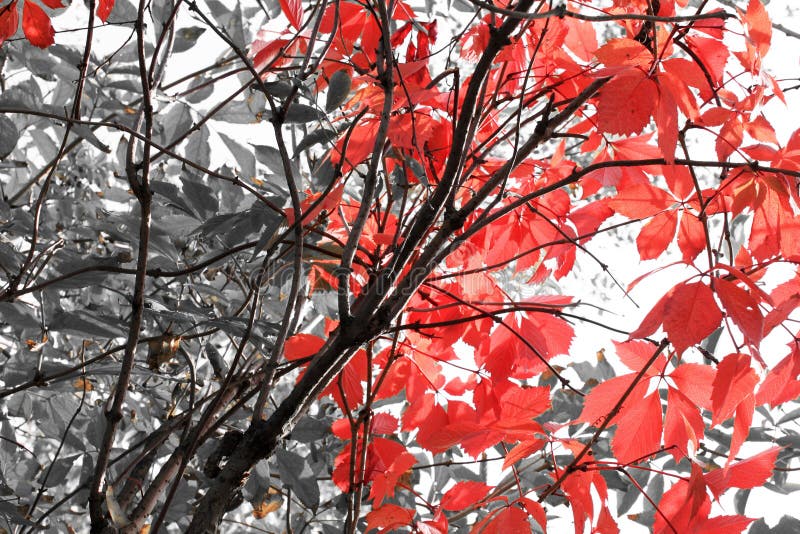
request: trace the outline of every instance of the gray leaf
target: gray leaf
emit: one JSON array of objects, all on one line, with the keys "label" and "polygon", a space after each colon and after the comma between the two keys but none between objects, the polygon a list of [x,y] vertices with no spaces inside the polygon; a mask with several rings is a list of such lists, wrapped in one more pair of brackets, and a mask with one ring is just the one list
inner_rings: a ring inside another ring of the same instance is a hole
[{"label": "gray leaf", "polygon": [[111,153],[111,148],[100,140],[88,126],[81,124],[73,124],[71,132],[73,132],[98,149],[105,153]]},{"label": "gray leaf", "polygon": [[33,527],[38,530],[40,530],[44,527],[38,526],[20,514],[16,507],[11,502],[3,500],[4,501],[0,501],[0,517],[3,517],[9,524],[16,525],[20,525]]},{"label": "gray leaf", "polygon": [[326,112],[331,112],[344,102],[349,95],[351,89],[352,81],[346,70],[338,70],[330,78],[325,108]]},{"label": "gray leaf", "polygon": [[164,145],[168,146],[178,137],[191,127],[192,120],[189,108],[187,105],[180,102],[171,107],[167,113],[162,115],[163,117],[161,122],[163,134],[161,138]]},{"label": "gray leaf", "polygon": [[108,18],[107,22],[111,24],[128,23],[131,21],[136,19],[137,14],[137,10],[129,0],[116,0],[113,8]]},{"label": "gray leaf", "polygon": [[284,81],[277,81],[275,82],[264,82],[263,85],[255,82],[250,86],[252,91],[262,91],[265,89],[270,96],[278,98],[286,98],[291,94],[293,87],[291,83]]},{"label": "gray leaf", "polygon": [[205,217],[212,215],[219,210],[219,201],[214,190],[210,187],[204,184],[199,176],[184,168],[181,173],[180,179],[182,184],[182,188],[187,200],[196,211]]},{"label": "gray leaf", "polygon": [[750,534],[795,534],[800,531],[800,520],[796,518],[786,515],[785,514],[774,528],[770,529],[764,520],[765,519],[760,519],[752,525],[749,531]]},{"label": "gray leaf", "polygon": [[270,146],[260,145],[252,145],[255,149],[255,156],[257,161],[268,167],[270,171],[276,174],[283,175],[284,171],[279,149]]},{"label": "gray leaf", "polygon": [[29,309],[27,305],[17,302],[13,303],[0,303],[0,323],[9,325],[18,328],[38,327],[38,320]]},{"label": "gray leaf", "polygon": [[276,459],[280,476],[283,483],[292,488],[292,489],[302,503],[315,510],[319,505],[320,496],[317,481],[311,468],[307,461],[295,453],[281,449],[276,450]]},{"label": "gray leaf", "polygon": [[294,123],[298,124],[303,123],[308,123],[314,121],[320,121],[325,117],[325,113],[314,107],[299,103],[293,103],[288,109],[284,119],[284,123],[290,124]]},{"label": "gray leaf", "polygon": [[180,29],[176,32],[175,41],[173,48],[174,53],[178,53],[186,51],[192,48],[196,43],[198,39],[206,30],[206,28],[193,26],[191,27],[185,27]]},{"label": "gray leaf", "polygon": [[264,94],[260,92],[252,92],[243,100],[234,100],[228,103],[223,109],[215,118],[221,121],[238,124],[251,124],[260,122],[265,115],[264,110],[266,106],[266,98]]},{"label": "gray leaf", "polygon": [[291,433],[291,439],[304,443],[308,443],[322,439],[330,433],[330,427],[332,422],[330,418],[324,418],[320,419],[310,416],[306,416],[299,421]]},{"label": "gray leaf", "polygon": [[[633,485],[632,483],[628,482],[627,486],[627,490],[618,501],[617,510],[617,514],[621,516],[626,513],[635,503],[639,498],[641,494]],[[645,487],[650,476],[650,471],[635,470],[630,470],[633,477],[641,487]]]},{"label": "gray leaf", "polygon": [[268,219],[263,228],[259,239],[249,261],[253,261],[264,249],[272,244],[273,240],[281,227],[282,220],[284,219],[276,214],[274,218]]},{"label": "gray leaf", "polygon": [[797,409],[792,410],[779,419],[777,423],[779,425],[791,421],[800,417],[800,408],[795,408]]},{"label": "gray leaf", "polygon": [[738,490],[734,495],[734,499],[735,509],[737,514],[744,515],[748,499],[750,495],[751,491],[749,488],[744,490]]},{"label": "gray leaf", "polygon": [[50,161],[54,159],[58,152],[58,147],[47,132],[41,129],[35,129],[35,128],[28,131],[31,136],[37,149],[46,161]]},{"label": "gray leaf", "polygon": [[178,187],[172,183],[154,180],[150,183],[151,189],[154,193],[163,197],[169,201],[168,204],[183,211],[192,217],[199,218],[197,213],[192,209],[186,201],[184,195]]},{"label": "gray leaf", "polygon": [[4,115],[0,115],[0,159],[7,157],[14,149],[19,139],[19,132],[13,121]]},{"label": "gray leaf", "polygon": [[90,337],[114,338],[123,336],[124,332],[119,325],[113,325],[102,320],[99,316],[93,315],[86,317],[84,313],[74,312],[69,313],[59,310],[52,318],[49,326],[52,331],[64,331],[81,335],[87,335]]},{"label": "gray leaf", "polygon": [[[214,86],[205,79],[204,78],[198,77],[190,82],[188,89],[193,90],[184,96],[188,102],[195,103],[201,102],[210,96],[214,90]],[[196,90],[193,89],[201,86],[203,87]]]},{"label": "gray leaf", "polygon": [[338,131],[322,128],[320,128],[313,131],[301,140],[301,141],[296,148],[295,155],[306,149],[318,144],[323,143],[323,144],[331,142],[338,137]]},{"label": "gray leaf", "polygon": [[234,158],[236,163],[236,167],[240,170],[240,174],[247,180],[254,178],[256,174],[256,160],[251,149],[249,150],[237,141],[220,132],[219,135]]},{"label": "gray leaf", "polygon": [[207,126],[203,125],[198,132],[193,133],[190,137],[184,152],[185,157],[201,167],[208,168],[210,161],[210,155],[211,151],[209,143],[209,130]]}]

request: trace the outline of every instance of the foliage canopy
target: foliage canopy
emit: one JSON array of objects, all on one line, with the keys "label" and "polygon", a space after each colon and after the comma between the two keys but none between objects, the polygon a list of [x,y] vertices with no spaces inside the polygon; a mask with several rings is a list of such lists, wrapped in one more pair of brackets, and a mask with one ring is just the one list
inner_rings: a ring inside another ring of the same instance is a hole
[{"label": "foliage canopy", "polygon": [[[566,517],[577,532],[615,533],[633,520],[658,533],[744,532],[755,521],[745,510],[751,488],[791,492],[800,368],[796,307],[800,301],[800,129],[784,139],[769,111],[794,88],[762,67],[773,42],[773,23],[762,1],[619,0],[580,2],[454,0],[445,5],[387,0],[252,1],[90,0],[64,8],[60,0],[13,0],[0,7],[0,186],[0,347],[3,351],[0,510],[7,531],[73,530],[140,532],[173,529],[194,533],[277,526],[287,531],[538,532]],[[664,295],[628,325],[609,309],[648,284]],[[563,294],[581,276],[607,288],[586,294]],[[647,262],[648,275],[622,280],[617,273],[636,260]],[[722,513],[711,504],[735,491],[735,510]],[[631,238],[638,259],[607,251]],[[797,521],[786,517],[774,532],[797,531]],[[762,520],[750,532],[769,531]]]}]

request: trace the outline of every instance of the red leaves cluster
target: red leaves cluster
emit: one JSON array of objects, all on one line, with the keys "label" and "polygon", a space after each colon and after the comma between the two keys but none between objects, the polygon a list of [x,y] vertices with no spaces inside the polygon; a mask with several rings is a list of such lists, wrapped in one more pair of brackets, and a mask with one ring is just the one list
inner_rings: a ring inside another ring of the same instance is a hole
[{"label": "red leaves cluster", "polygon": [[698,115],[697,105],[689,87],[683,77],[686,64],[683,60],[673,59],[658,62],[658,69],[654,72],[654,54],[640,42],[627,38],[618,38],[610,41],[596,51],[595,56],[606,66],[599,74],[612,74],[612,79],[602,88],[598,103],[597,126],[601,132],[620,135],[638,134],[650,124],[651,116],[655,121],[658,133],[658,146],[664,158],[669,162],[673,161],[678,138],[678,109],[690,120],[696,120]]},{"label": "red leaves cluster", "polygon": [[[643,222],[636,241],[641,260],[659,259],[674,243],[684,265],[700,265],[715,258],[711,218],[752,215],[750,238],[730,264],[704,265],[699,277],[674,285],[658,302],[615,353],[632,372],[600,382],[587,396],[578,422],[615,429],[610,444],[613,466],[635,466],[666,452],[678,460],[696,455],[706,429],[733,419],[732,441],[725,467],[704,475],[697,468],[667,491],[655,531],[704,532],[741,531],[751,520],[737,516],[710,517],[710,499],[729,488],[757,487],[769,477],[778,449],[738,463],[732,461],[745,440],[757,403],[781,403],[795,395],[800,362],[796,349],[759,384],[760,341],[785,319],[800,297],[773,298],[757,287],[756,261],[800,256],[795,240],[798,198],[792,177],[744,167],[723,175],[723,184],[705,188],[680,141],[687,130],[700,129],[710,135],[720,162],[740,153],[778,168],[800,170],[800,134],[781,149],[774,131],[759,109],[780,90],[759,65],[770,41],[769,21],[760,2],[753,0],[740,15],[747,42],[745,53],[732,53],[725,43],[722,22],[712,20],[682,25],[656,24],[650,41],[638,37],[642,22],[622,21],[628,34],[600,45],[592,23],[569,18],[534,20],[504,46],[485,82],[485,110],[470,142],[484,148],[503,127],[500,109],[523,89],[535,95],[549,81],[557,86],[557,100],[569,101],[594,79],[609,79],[567,132],[586,138],[580,147],[594,168],[583,172],[560,143],[548,159],[529,157],[510,170],[503,197],[468,218],[464,242],[410,300],[403,317],[406,329],[397,342],[398,357],[378,356],[377,368],[390,362],[376,399],[404,392],[408,401],[396,430],[413,436],[413,445],[437,454],[457,447],[474,458],[496,444],[508,444],[504,470],[541,451],[564,447],[576,458],[587,444],[554,436],[558,430],[536,421],[550,406],[551,391],[518,384],[551,373],[550,359],[569,353],[575,332],[560,312],[573,301],[565,296],[512,300],[495,281],[495,272],[523,273],[532,284],[571,273],[579,246],[589,242],[613,214]],[[454,128],[449,119],[462,102],[432,83],[426,55],[436,37],[435,25],[402,22],[391,43],[406,52],[395,67],[403,88],[394,92],[384,170],[405,176],[410,186],[435,187],[446,163]],[[378,26],[372,14],[347,1],[339,6],[338,20],[329,5],[320,31],[335,37],[322,68],[329,74],[346,66],[353,79],[352,97],[342,105],[344,121],[365,113],[336,144],[329,157],[347,173],[373,155],[384,94],[374,70]],[[442,497],[430,521],[421,521],[413,510],[379,502],[394,491],[411,461],[408,450],[374,425],[365,477],[379,488],[368,525],[380,531],[407,525],[421,532],[445,532],[447,522],[441,511],[474,509],[500,500],[485,482],[459,481]],[[577,533],[589,522],[598,533],[619,531],[609,508],[602,463],[583,456],[579,468],[555,466],[553,474],[570,503]],[[483,532],[527,531],[532,520],[545,527],[544,511],[534,500],[525,497],[490,508],[474,527]],[[478,151],[454,197],[462,205],[507,164],[507,159]],[[722,326],[736,336],[742,348],[713,365],[690,362],[703,341]],[[370,216],[361,259],[383,258],[398,221],[383,224]],[[460,52],[465,61],[477,61],[491,40],[490,15],[463,33]],[[764,83],[745,96],[726,88],[731,57]],[[442,371],[450,362],[464,363],[453,347],[460,344],[469,352],[476,371],[453,378]],[[351,428],[340,436],[348,442],[336,465],[335,481],[343,488],[352,483],[343,467],[351,462]],[[328,224],[332,235],[345,239],[349,204]],[[615,2],[616,13],[647,13],[649,2]],[[646,339],[663,329],[671,349],[653,360],[656,345]],[[329,389],[341,406],[358,404],[354,378],[344,397]],[[296,30],[303,14],[282,1],[283,10]],[[399,465],[384,462],[379,447],[398,449]],[[675,15],[675,2],[660,2],[660,16]],[[536,192],[553,184],[563,185],[578,174],[570,189],[555,187],[545,195]],[[529,81],[512,74],[528,70],[536,74]],[[399,3],[402,17],[414,15]]]},{"label": "red leaves cluster", "polygon": [[[34,0],[22,0],[22,27],[25,37],[31,44],[40,48],[46,48],[54,43],[55,30],[52,25],[50,17]],[[19,25],[18,0],[14,0],[8,4],[0,8],[0,46],[6,40],[14,36]],[[114,0],[99,0],[96,15],[105,23],[113,8]],[[39,0],[50,9],[57,10],[63,8],[62,0]]]},{"label": "red leaves cluster", "polygon": [[418,441],[421,446],[435,453],[444,451],[456,445],[475,458],[490,447],[502,441],[511,442],[528,440],[538,434],[544,435],[544,430],[533,418],[545,412],[550,406],[550,394],[547,388],[522,388],[507,382],[493,384],[483,381],[475,387],[473,394],[474,408],[465,402],[450,400],[445,408],[437,403],[431,393],[414,401],[405,413],[403,419],[403,430],[419,429]]},{"label": "red leaves cluster", "polygon": [[631,334],[631,338],[642,338],[650,335],[656,331],[659,325],[662,325],[677,353],[681,354],[688,348],[701,341],[713,332],[719,325],[722,318],[722,314],[714,299],[712,290],[706,285],[700,282],[693,282],[677,285],[660,299],[643,320],[640,326]]}]

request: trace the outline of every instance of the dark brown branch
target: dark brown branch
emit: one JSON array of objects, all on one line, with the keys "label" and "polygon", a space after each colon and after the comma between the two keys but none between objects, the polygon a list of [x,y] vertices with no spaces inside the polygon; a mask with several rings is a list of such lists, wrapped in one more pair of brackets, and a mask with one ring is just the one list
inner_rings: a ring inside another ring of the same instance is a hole
[{"label": "dark brown branch", "polygon": [[106,425],[95,465],[89,496],[89,503],[92,534],[98,534],[105,530],[108,522],[102,508],[104,488],[106,484],[106,474],[117,427],[123,416],[122,410],[130,383],[139,336],[143,321],[145,287],[150,234],[152,192],[149,183],[151,140],[153,133],[153,111],[150,94],[152,87],[146,64],[144,28],[144,20],[146,0],[140,0],[138,8],[136,27],[139,71],[143,95],[143,107],[140,112],[136,130],[144,129],[141,161],[137,163],[134,160],[137,143],[133,138],[130,139],[126,166],[127,177],[139,203],[140,211],[139,241],[136,276],[134,283],[128,338],[110,408],[105,411]]}]

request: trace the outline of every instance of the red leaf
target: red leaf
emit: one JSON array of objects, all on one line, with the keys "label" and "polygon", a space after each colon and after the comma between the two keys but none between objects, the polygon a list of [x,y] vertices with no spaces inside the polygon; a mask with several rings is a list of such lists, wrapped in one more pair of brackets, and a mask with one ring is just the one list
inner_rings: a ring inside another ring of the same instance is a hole
[{"label": "red leaf", "polygon": [[331,430],[334,435],[340,439],[345,440],[350,439],[351,435],[351,420],[345,417],[343,417],[333,422],[331,426]]},{"label": "red leaf", "polygon": [[393,459],[393,461],[386,468],[372,472],[370,478],[372,482],[369,498],[373,500],[373,506],[379,506],[387,498],[393,498],[400,478],[412,468],[416,463],[416,457],[407,451],[403,451]]},{"label": "red leaf", "polygon": [[41,0],[41,2],[51,9],[58,9],[63,7],[62,2],[62,0]]},{"label": "red leaf", "polygon": [[371,420],[370,433],[375,434],[392,434],[397,431],[398,423],[398,419],[394,416],[388,413],[379,412],[381,413],[375,413]]},{"label": "red leaf", "polygon": [[415,511],[411,509],[403,508],[397,505],[391,504],[386,504],[377,509],[373,509],[366,517],[367,523],[367,532],[377,528],[379,533],[406,526],[410,526],[415,515]]},{"label": "red leaf", "polygon": [[493,520],[486,525],[480,532],[487,534],[529,534],[531,530],[527,512],[516,506],[513,505],[506,508],[495,516]]},{"label": "red leaf", "polygon": [[738,117],[734,116],[723,124],[715,143],[716,152],[720,161],[724,160],[734,152],[741,144],[743,140],[743,126]]},{"label": "red leaf", "polygon": [[662,497],[658,504],[659,513],[655,513],[655,520],[653,526],[653,534],[671,534],[692,532],[694,526],[704,523],[708,517],[711,507],[711,503],[706,491],[701,469],[696,464],[692,464],[692,473],[689,481],[681,480],[674,484]]},{"label": "red leaf", "polygon": [[[401,444],[395,441],[375,436],[367,448],[366,463],[364,470],[364,482],[374,482],[370,498],[379,503],[386,497],[394,496],[394,490],[400,477],[416,462],[416,458]],[[335,459],[332,480],[342,491],[348,491],[352,482],[350,475],[351,456],[353,452],[352,444],[348,443]],[[358,440],[356,448],[359,459],[363,450],[363,440]]]},{"label": "red leaf", "polygon": [[655,120],[658,132],[658,145],[663,156],[669,164],[673,164],[678,138],[678,119],[677,104],[669,91],[659,88],[658,98],[658,102],[656,107]]},{"label": "red leaf", "polygon": [[713,384],[716,374],[716,370],[712,367],[707,365],[690,363],[686,363],[678,366],[669,376],[675,383],[680,392],[684,395],[700,408],[711,409],[711,399]]},{"label": "red leaf", "polygon": [[[744,126],[745,130],[750,136],[759,141],[770,143],[777,145],[780,144],[773,127],[763,114],[755,117],[748,121]],[[769,148],[765,148],[765,150],[772,150],[773,154],[773,158],[778,155],[776,150]]]},{"label": "red leaf", "polygon": [[685,210],[682,215],[678,231],[678,245],[682,253],[683,261],[688,264],[691,264],[698,254],[706,248],[705,231],[703,224],[696,216]]},{"label": "red leaf", "polygon": [[759,161],[772,161],[778,155],[778,151],[772,147],[761,143],[743,147],[740,150],[744,153],[751,159]]},{"label": "red leaf", "polygon": [[603,64],[609,67],[626,65],[631,66],[647,66],[653,61],[653,55],[651,51],[641,43],[632,39],[626,38],[610,39],[606,44],[596,50],[595,55]]},{"label": "red leaf", "polygon": [[55,31],[51,24],[50,19],[41,7],[29,0],[24,3],[22,25],[25,36],[31,44],[40,48],[46,48],[54,43],[54,37]]},{"label": "red leaf", "polygon": [[115,0],[99,0],[96,11],[96,14],[101,21],[105,23],[110,15],[111,12],[115,4]]},{"label": "red leaf", "polygon": [[679,355],[689,347],[703,340],[718,327],[722,319],[722,315],[713,297],[713,293],[707,285],[698,282],[679,285],[674,290],[665,306],[663,322],[664,329],[670,341]]},{"label": "red leaf", "polygon": [[507,318],[504,322],[505,326],[495,329],[491,336],[486,336],[476,354],[476,362],[485,367],[495,380],[501,380],[511,376],[518,378],[526,378],[541,372],[545,367],[543,360],[547,360],[559,354],[567,354],[574,332],[573,328],[563,320],[550,314],[538,313],[531,313],[519,320],[519,327],[516,318]]},{"label": "red leaf", "polygon": [[[659,393],[657,390],[645,398],[630,396],[630,402],[625,405],[625,411],[617,423],[617,429],[611,443],[612,450],[617,460],[625,464],[633,462],[658,451],[660,445],[662,433],[662,410]],[[637,387],[634,391],[646,391],[646,388]]]},{"label": "red leaf", "polygon": [[658,89],[655,83],[644,73],[637,69],[617,76],[605,84],[600,93],[598,105],[597,123],[600,131],[613,134],[627,135],[640,133],[649,122],[658,100]]},{"label": "red leaf", "polygon": [[642,183],[627,187],[620,191],[617,196],[608,201],[609,207],[618,213],[630,218],[642,218],[651,216],[670,207],[676,200],[667,192],[659,188],[646,183]]},{"label": "red leaf", "polygon": [[610,511],[609,511],[607,506],[603,506],[600,512],[596,527],[592,528],[592,534],[619,534],[620,532],[619,527]]},{"label": "red leaf", "polygon": [[670,386],[668,396],[668,402],[665,419],[664,432],[664,447],[675,446],[669,451],[677,461],[691,452],[686,445],[690,442],[694,445],[692,451],[697,450],[698,445],[704,434],[704,422],[698,407],[679,391]]},{"label": "red leaf", "polygon": [[[287,39],[275,39],[269,42],[257,41],[253,43],[253,64],[259,70],[268,67],[274,68],[280,66],[284,61],[284,55],[291,52],[290,46],[291,41]],[[288,219],[289,224],[293,223],[293,217]]]},{"label": "red leaf", "polygon": [[564,44],[580,59],[587,62],[591,60],[598,47],[596,29],[591,22],[571,18],[564,20],[569,30],[565,37]]},{"label": "red leaf", "polygon": [[639,327],[629,335],[631,339],[645,337],[655,332],[662,323],[671,341],[679,353],[708,336],[720,323],[722,315],[709,288],[701,283],[683,283],[674,287],[663,296],[646,316]]},{"label": "red leaf", "polygon": [[524,506],[528,513],[540,526],[544,532],[546,534],[547,530],[546,525],[547,524],[546,513],[541,504],[536,501],[526,498],[520,498],[518,502]]},{"label": "red leaf", "polygon": [[503,437],[503,433],[489,429],[479,423],[466,421],[467,422],[452,422],[444,426],[440,426],[432,431],[424,442],[419,443],[433,452],[442,452],[458,444],[467,454],[476,457],[487,448],[501,441]]},{"label": "red leaf", "polygon": [[439,505],[445,510],[460,511],[471,507],[484,499],[492,487],[481,482],[473,481],[460,481],[444,494]]},{"label": "red leaf", "polygon": [[693,121],[697,121],[699,114],[696,98],[689,88],[688,81],[683,79],[681,75],[673,73],[669,68],[670,66],[674,67],[677,65],[669,62],[662,63],[666,70],[657,75],[660,93],[667,92],[686,117]]},{"label": "red leaf", "polygon": [[[697,122],[698,106],[696,99],[688,89],[690,87],[697,89],[701,92],[701,100],[711,94],[711,89],[700,65],[693,61],[683,58],[672,58],[661,62],[664,72],[659,74],[659,77],[666,73],[665,79],[659,79],[660,83],[665,84],[671,88],[673,96],[678,103],[685,115],[693,121]],[[682,89],[675,90],[675,87],[666,78],[677,80],[688,86],[686,90]],[[681,92],[686,96],[678,96]]]},{"label": "red leaf", "polygon": [[[587,518],[591,521],[594,515],[594,500],[598,495],[601,502],[605,500],[607,496],[607,488],[604,480],[597,470],[593,472],[587,471],[585,472],[574,472],[562,483],[562,488],[568,499],[573,512],[573,518],[576,534],[582,534],[584,531],[584,526]],[[595,492],[591,491],[593,485]]]},{"label": "red leaf", "polygon": [[417,441],[421,447],[436,453],[445,451],[448,446],[442,447],[435,445],[435,439],[441,431],[448,423],[448,418],[447,414],[443,408],[435,402],[435,398],[433,394],[428,393],[413,400],[411,406],[409,406],[403,416],[403,430],[407,431],[415,428],[419,429],[417,435]]},{"label": "red leaf", "polygon": [[287,18],[289,22],[295,29],[300,30],[302,25],[303,15],[302,0],[279,0],[282,11]]},{"label": "red leaf", "polygon": [[296,360],[306,358],[315,354],[321,349],[325,342],[325,340],[317,336],[310,334],[301,333],[291,337],[285,342],[284,349],[284,355],[287,360]]},{"label": "red leaf", "polygon": [[686,38],[686,42],[694,52],[698,55],[704,66],[711,76],[712,80],[717,84],[721,82],[724,72],[724,68],[730,53],[726,45],[721,41],[717,39],[702,37],[691,36]]},{"label": "red leaf", "polygon": [[750,0],[747,10],[743,17],[743,21],[747,30],[748,35],[752,43],[758,51],[761,56],[764,56],[770,48],[772,33],[772,27],[770,19],[763,4],[760,0]]},{"label": "red leaf", "polygon": [[724,279],[716,279],[715,284],[715,289],[728,315],[744,335],[747,343],[756,346],[760,343],[763,336],[764,319],[759,309],[757,300],[747,291]]},{"label": "red leaf", "polygon": [[700,527],[694,531],[698,534],[741,534],[755,519],[737,515],[733,516],[719,516],[707,519]]},{"label": "red leaf", "polygon": [[19,23],[18,17],[17,4],[16,0],[14,0],[9,4],[0,8],[0,46],[6,40],[15,34]]},{"label": "red leaf", "polygon": [[587,204],[569,214],[570,219],[576,227],[578,236],[582,236],[591,234],[597,231],[601,224],[607,219],[613,215],[613,210],[610,209],[605,201],[601,200]]},{"label": "red leaf", "polygon": [[449,531],[449,521],[440,508],[435,513],[432,520],[416,523],[414,532],[420,534],[447,534]]},{"label": "red leaf", "polygon": [[714,470],[704,476],[705,482],[717,498],[726,490],[730,488],[749,489],[762,485],[772,476],[775,462],[781,447],[774,447],[747,459],[733,463],[727,467]]},{"label": "red leaf", "polygon": [[[773,407],[793,400],[800,396],[800,356],[800,351],[795,346],[789,355],[788,355],[769,371],[766,377],[759,387],[758,393],[756,397],[757,405],[768,403]],[[793,341],[791,345],[796,345]]]},{"label": "red leaf", "polygon": [[[658,329],[662,322],[667,303],[674,289],[674,287],[660,299],[646,315],[637,329],[631,332],[629,339],[634,339],[647,337],[653,333]],[[628,288],[631,289],[632,285]]]},{"label": "red leaf", "polygon": [[736,408],[736,414],[734,420],[734,424],[728,458],[726,465],[732,461],[741,448],[742,444],[746,441],[752,422],[755,409],[755,401],[753,392],[751,390],[738,404]]},{"label": "red leaf", "polygon": [[[651,358],[655,350],[654,344],[645,341],[632,340],[624,342],[613,342],[616,353],[624,365],[634,372],[640,371]],[[661,355],[658,359],[647,371],[646,376],[651,376],[657,373],[664,367],[665,356]]]},{"label": "red leaf", "polygon": [[546,442],[544,439],[532,439],[534,440],[524,441],[520,443],[507,453],[504,459],[503,465],[503,469],[506,469],[518,461],[528,457],[532,454],[542,449]]},{"label": "red leaf", "polygon": [[736,115],[735,112],[725,108],[717,107],[710,107],[701,116],[699,123],[708,126],[720,126]]},{"label": "red leaf", "polygon": [[[635,374],[629,374],[613,378],[601,383],[591,390],[585,398],[583,410],[575,422],[586,422],[593,426],[599,426],[607,415],[617,403],[635,378]],[[640,400],[646,390],[646,385],[644,391],[640,392],[638,397]],[[638,389],[643,385],[639,384]],[[629,398],[634,397],[633,393]]]},{"label": "red leaf", "polygon": [[499,428],[512,428],[517,425],[527,423],[550,408],[550,396],[551,392],[549,387],[531,387],[523,388],[510,383],[508,389],[501,395],[500,402],[501,411],[496,423]]},{"label": "red leaf", "polygon": [[759,380],[757,375],[750,365],[750,357],[744,354],[734,353],[725,357],[718,366],[716,376],[713,383],[711,399],[713,416],[712,421],[712,427],[730,418],[739,405],[748,395],[752,395]]},{"label": "red leaf", "polygon": [[657,214],[643,226],[637,238],[636,242],[640,257],[640,259],[645,260],[658,258],[667,248],[674,238],[678,220],[676,211],[667,211]]},{"label": "red leaf", "polygon": [[[402,430],[407,431],[417,428],[430,417],[435,408],[440,408],[435,401],[435,396],[429,392],[424,395],[413,399],[410,405],[405,411],[403,415],[403,423]],[[443,415],[447,415],[442,411]]]}]

